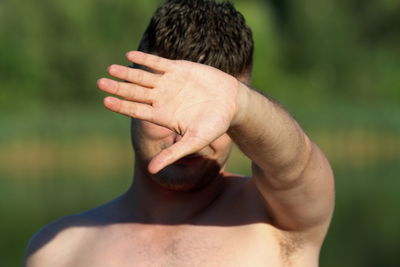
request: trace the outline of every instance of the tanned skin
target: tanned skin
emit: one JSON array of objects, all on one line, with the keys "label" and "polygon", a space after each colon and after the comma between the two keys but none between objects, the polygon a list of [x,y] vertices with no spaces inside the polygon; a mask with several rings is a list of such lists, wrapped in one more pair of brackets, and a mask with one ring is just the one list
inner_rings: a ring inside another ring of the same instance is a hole
[{"label": "tanned skin", "polygon": [[[329,163],[319,148],[309,138],[294,119],[277,103],[248,87],[249,75],[233,77],[215,68],[183,60],[175,61],[140,52],[134,51],[127,54],[127,59],[145,68],[135,69],[117,65],[109,66],[109,75],[126,82],[103,78],[98,81],[99,89],[119,97],[106,97],[103,104],[110,110],[134,118],[132,129],[134,147],[136,152],[134,182],[128,191],[117,199],[90,211],[64,218],[46,227],[35,236],[28,248],[25,267],[80,266],[247,266],[288,266],[311,267],[318,266],[319,253],[330,222],[334,206],[334,179]],[[242,177],[224,172],[224,168],[232,143],[237,144],[240,149],[252,162],[252,177]]]}]

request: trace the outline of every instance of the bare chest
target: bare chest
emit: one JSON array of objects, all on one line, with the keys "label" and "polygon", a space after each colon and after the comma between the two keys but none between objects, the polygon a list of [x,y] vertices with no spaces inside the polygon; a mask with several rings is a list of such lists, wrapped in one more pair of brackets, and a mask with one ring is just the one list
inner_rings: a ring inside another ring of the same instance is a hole
[{"label": "bare chest", "polygon": [[224,227],[218,226],[140,226],[133,231],[119,230],[115,229],[104,234],[89,251],[83,252],[87,258],[79,261],[79,266],[121,266],[166,266],[170,267],[187,266],[232,266],[285,266],[282,261],[280,245],[274,232],[268,225],[262,224],[253,225]]}]

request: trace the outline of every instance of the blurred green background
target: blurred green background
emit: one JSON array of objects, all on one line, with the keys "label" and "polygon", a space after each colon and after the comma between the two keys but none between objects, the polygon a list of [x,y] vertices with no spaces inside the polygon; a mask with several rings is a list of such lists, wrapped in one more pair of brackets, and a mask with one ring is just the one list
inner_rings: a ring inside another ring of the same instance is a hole
[{"label": "blurred green background", "polygon": [[[105,75],[105,70],[110,63],[127,64],[124,53],[135,49],[152,13],[161,1],[139,0],[39,0],[1,0],[0,5],[0,180],[0,256],[1,266],[19,266],[28,240],[37,229],[61,216],[82,211],[107,201],[124,192],[131,182],[132,156],[129,140],[129,120],[105,110],[102,106],[102,94],[96,88],[96,80]],[[236,0],[235,5],[245,16],[253,30],[256,45],[253,84],[281,102],[295,117],[326,153],[332,164],[336,175],[337,199],[335,215],[321,255],[321,267],[347,266],[352,267],[399,266],[400,236],[400,43],[400,0],[303,0],[299,1],[277,0]],[[250,174],[249,162],[236,149],[230,162],[230,170],[239,173]]]}]

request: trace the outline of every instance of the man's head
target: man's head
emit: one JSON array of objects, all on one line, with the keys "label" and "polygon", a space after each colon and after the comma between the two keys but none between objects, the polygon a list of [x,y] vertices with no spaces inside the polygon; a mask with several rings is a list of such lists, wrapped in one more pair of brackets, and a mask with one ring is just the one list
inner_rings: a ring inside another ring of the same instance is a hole
[{"label": "man's head", "polygon": [[252,66],[253,44],[252,32],[246,24],[244,17],[238,12],[230,2],[217,3],[211,0],[170,0],[156,10],[144,34],[139,47],[141,51],[158,55],[170,59],[186,60],[200,63],[212,66],[221,70],[233,76],[239,76],[251,73]]},{"label": "man's head", "polygon": [[[143,36],[139,46],[139,50],[170,59],[185,60],[196,62],[212,66],[234,76],[244,83],[249,83],[252,67],[253,45],[252,33],[241,14],[228,2],[218,3],[211,0],[169,0],[155,12]],[[187,158],[169,166],[153,177],[157,183],[171,190],[196,190],[209,182],[218,174],[225,164],[228,158],[232,142],[228,136],[225,134],[198,153],[199,157]],[[179,140],[180,136],[170,130],[148,122],[139,121],[132,119],[132,141],[135,151],[137,162],[145,166],[156,154]]]}]

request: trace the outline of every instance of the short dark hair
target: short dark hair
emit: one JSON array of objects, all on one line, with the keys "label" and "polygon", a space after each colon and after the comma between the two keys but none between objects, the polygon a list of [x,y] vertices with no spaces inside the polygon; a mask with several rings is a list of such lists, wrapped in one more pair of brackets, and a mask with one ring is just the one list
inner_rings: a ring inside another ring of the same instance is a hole
[{"label": "short dark hair", "polygon": [[251,28],[247,26],[243,15],[236,10],[231,2],[226,2],[218,3],[212,0],[169,0],[157,9],[150,22],[143,36],[139,46],[139,50],[158,55],[165,58],[191,61],[209,65],[219,69],[234,76],[250,73],[252,68],[252,61],[254,46]]}]

